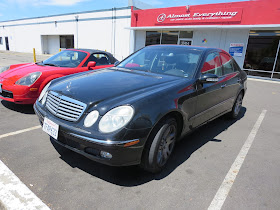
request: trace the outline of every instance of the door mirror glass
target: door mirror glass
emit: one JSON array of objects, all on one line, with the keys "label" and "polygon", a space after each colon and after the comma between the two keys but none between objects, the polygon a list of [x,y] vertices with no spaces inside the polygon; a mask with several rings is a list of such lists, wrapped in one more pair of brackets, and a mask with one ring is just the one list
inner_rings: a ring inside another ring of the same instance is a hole
[{"label": "door mirror glass", "polygon": [[219,81],[219,77],[217,75],[209,73],[205,74],[203,74],[199,80],[203,83],[215,83]]},{"label": "door mirror glass", "polygon": [[94,61],[89,61],[91,62],[88,62],[87,66],[89,70],[91,67],[95,67],[96,66],[96,62]]}]

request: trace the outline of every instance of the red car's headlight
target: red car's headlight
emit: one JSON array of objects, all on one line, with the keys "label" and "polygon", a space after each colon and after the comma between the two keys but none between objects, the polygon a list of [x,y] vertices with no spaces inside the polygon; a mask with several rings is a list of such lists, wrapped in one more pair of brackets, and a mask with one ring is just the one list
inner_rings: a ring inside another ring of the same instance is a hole
[{"label": "red car's headlight", "polygon": [[33,72],[35,73],[28,74],[28,75],[23,77],[16,82],[15,84],[27,86],[29,86],[35,83],[39,77],[40,77],[42,73],[40,72]]},{"label": "red car's headlight", "polygon": [[0,74],[10,69],[10,66],[6,66],[4,67],[0,67]]}]

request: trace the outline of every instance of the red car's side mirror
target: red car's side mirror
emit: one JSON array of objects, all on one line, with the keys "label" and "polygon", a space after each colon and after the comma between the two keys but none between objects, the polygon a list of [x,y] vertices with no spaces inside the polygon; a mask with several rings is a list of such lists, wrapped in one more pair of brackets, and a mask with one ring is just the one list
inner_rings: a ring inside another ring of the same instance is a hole
[{"label": "red car's side mirror", "polygon": [[94,61],[89,61],[91,62],[88,62],[87,66],[89,70],[91,67],[95,67],[96,66],[96,62]]}]

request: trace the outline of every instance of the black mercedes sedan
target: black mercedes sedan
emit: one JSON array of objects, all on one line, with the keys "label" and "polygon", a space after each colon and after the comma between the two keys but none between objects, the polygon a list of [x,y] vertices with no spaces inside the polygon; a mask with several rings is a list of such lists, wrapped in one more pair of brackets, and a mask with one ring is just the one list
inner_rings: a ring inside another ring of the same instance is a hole
[{"label": "black mercedes sedan", "polygon": [[165,165],[173,151],[176,140],[200,126],[224,114],[234,118],[238,116],[247,87],[246,83],[247,77],[245,72],[241,70],[235,60],[226,52],[220,49],[173,45],[157,45],[146,47],[136,52],[121,62],[112,67],[95,71],[76,74],[54,80],[47,85],[42,91],[34,106],[35,111],[45,132],[49,134],[53,142],[98,162],[114,166],[139,165],[148,171],[155,173],[160,171]]}]

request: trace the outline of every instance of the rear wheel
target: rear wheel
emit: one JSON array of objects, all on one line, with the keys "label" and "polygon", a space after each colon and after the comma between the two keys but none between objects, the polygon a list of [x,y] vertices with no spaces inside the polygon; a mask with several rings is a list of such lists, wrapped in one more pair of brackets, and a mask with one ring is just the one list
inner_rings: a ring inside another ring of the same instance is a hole
[{"label": "rear wheel", "polygon": [[175,119],[173,118],[168,118],[157,125],[154,130],[151,134],[147,141],[145,148],[143,152],[142,161],[141,165],[143,169],[153,173],[155,173],[160,172],[162,169],[166,164],[174,148],[175,142],[176,142],[177,132],[177,123]]},{"label": "rear wheel", "polygon": [[234,119],[236,119],[238,116],[240,112],[242,106],[243,98],[243,94],[241,91],[237,97],[232,109],[232,110],[229,114],[230,117]]}]

